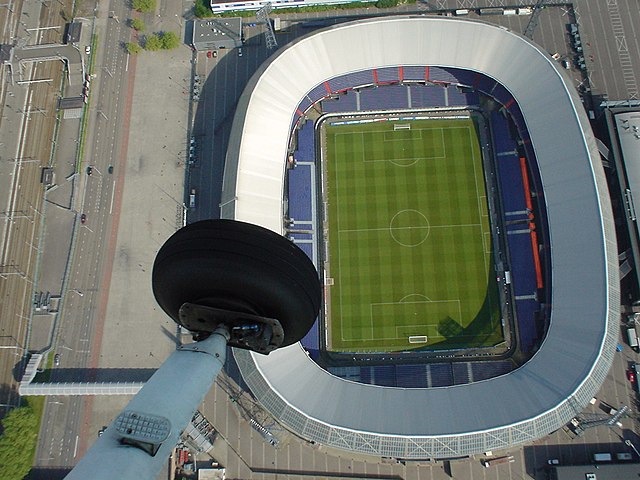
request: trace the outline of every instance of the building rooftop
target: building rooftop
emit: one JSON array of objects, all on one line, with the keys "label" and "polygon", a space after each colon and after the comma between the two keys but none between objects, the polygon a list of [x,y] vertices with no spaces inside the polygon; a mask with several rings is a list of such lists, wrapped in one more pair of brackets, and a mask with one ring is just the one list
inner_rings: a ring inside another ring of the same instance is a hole
[{"label": "building rooftop", "polygon": [[233,18],[212,18],[201,20],[194,20],[193,25],[193,30],[192,43],[196,49],[200,50],[224,48],[233,48],[242,45],[242,18],[235,17]]},{"label": "building rooftop", "polygon": [[555,480],[635,480],[640,478],[640,464],[635,463],[633,464],[608,464],[569,466],[561,466],[555,467]]}]

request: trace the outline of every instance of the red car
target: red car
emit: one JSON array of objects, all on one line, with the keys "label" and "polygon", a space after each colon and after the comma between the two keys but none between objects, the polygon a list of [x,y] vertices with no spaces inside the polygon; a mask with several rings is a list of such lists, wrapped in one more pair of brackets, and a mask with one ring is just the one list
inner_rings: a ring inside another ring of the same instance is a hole
[{"label": "red car", "polygon": [[85,224],[86,222],[86,214],[82,213],[80,219],[82,224]]},{"label": "red car", "polygon": [[208,51],[207,53],[207,57],[210,58],[212,58],[212,51]]},{"label": "red car", "polygon": [[632,384],[636,382],[636,376],[634,371],[630,369],[627,372],[628,379]]}]

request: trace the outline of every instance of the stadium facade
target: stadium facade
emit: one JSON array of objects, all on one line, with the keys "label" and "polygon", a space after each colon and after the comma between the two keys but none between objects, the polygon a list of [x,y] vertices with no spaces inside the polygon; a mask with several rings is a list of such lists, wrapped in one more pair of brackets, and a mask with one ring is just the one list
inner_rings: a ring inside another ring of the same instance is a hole
[{"label": "stadium facade", "polygon": [[407,459],[452,458],[505,448],[537,439],[559,428],[582,410],[602,385],[611,364],[617,340],[620,304],[616,237],[608,191],[595,140],[579,96],[561,70],[544,50],[505,28],[474,21],[440,17],[406,16],[346,23],[302,37],[265,62],[250,81],[238,104],[227,153],[221,209],[222,217],[256,223],[284,235],[284,185],[289,139],[299,103],[315,87],[338,76],[367,69],[395,66],[438,66],[478,72],[504,85],[521,110],[543,186],[549,232],[549,260],[551,269],[550,320],[547,335],[534,356],[524,365],[504,375],[474,383],[436,388],[395,388],[361,384],[334,376],[318,366],[299,344],[263,356],[244,351],[235,351],[235,358],[252,393],[286,427],[308,441],[366,454]]}]

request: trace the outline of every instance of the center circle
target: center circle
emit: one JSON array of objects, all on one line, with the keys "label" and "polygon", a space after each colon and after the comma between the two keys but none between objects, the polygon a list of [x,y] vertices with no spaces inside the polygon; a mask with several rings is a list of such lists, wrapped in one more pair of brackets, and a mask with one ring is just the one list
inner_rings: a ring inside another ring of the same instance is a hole
[{"label": "center circle", "polygon": [[393,216],[390,223],[389,230],[392,237],[396,242],[402,246],[409,247],[415,247],[420,245],[428,238],[430,231],[430,225],[426,216],[417,210],[411,209],[406,209],[400,211]]}]

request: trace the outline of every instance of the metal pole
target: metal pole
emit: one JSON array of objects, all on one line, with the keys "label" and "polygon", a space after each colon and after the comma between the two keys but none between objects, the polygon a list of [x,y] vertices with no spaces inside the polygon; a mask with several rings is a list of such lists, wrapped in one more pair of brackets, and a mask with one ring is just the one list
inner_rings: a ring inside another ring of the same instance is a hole
[{"label": "metal pole", "polygon": [[[120,415],[97,440],[66,478],[70,480],[154,480],[166,463],[182,432],[191,420],[194,413],[203,400],[224,364],[229,334],[227,328],[219,328],[205,340],[184,346],[172,354],[124,409]],[[153,433],[146,444],[155,454],[151,454],[137,446],[129,445],[144,436],[144,428],[137,432],[131,423],[123,425],[123,419],[165,420],[164,431],[168,433],[160,443],[154,443]]]},{"label": "metal pole", "polygon": [[628,440],[625,440],[625,444],[633,449],[637,456],[638,455],[640,458],[640,452],[637,450],[635,446],[631,441],[631,440],[626,439]]}]

